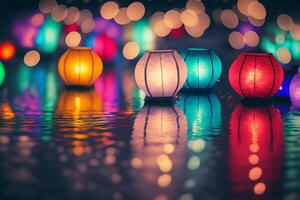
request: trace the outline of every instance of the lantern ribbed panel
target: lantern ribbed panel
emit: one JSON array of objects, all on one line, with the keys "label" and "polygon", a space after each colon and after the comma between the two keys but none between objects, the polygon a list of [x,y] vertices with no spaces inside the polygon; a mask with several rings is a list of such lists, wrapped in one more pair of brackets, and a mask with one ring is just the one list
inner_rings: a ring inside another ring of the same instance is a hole
[{"label": "lantern ribbed panel", "polygon": [[148,97],[171,97],[175,96],[185,83],[187,75],[187,71],[185,63],[178,53],[174,50],[162,50],[160,51],[147,51],[138,62],[135,69],[135,77],[138,87],[144,91]]},{"label": "lantern ribbed panel", "polygon": [[201,89],[209,89],[213,87],[218,79],[219,79],[222,71],[222,64],[219,58],[216,54],[216,53],[211,50],[207,49],[190,48],[185,51],[181,52],[182,57],[186,63],[188,71],[187,81],[186,82],[184,86],[184,88]]},{"label": "lantern ribbed panel", "polygon": [[101,59],[91,49],[87,48],[72,48],[65,52],[61,57],[59,61],[58,67],[58,71],[61,78],[62,78],[66,85],[77,86],[88,86],[92,85],[95,81],[102,73],[103,65]]},{"label": "lantern ribbed panel", "polygon": [[232,64],[230,67],[228,77],[229,75],[229,81],[232,87],[241,97],[250,98],[269,98],[273,96],[277,92],[281,85],[283,80],[284,74],[283,70],[281,66],[272,54],[246,53],[241,53],[238,57]]}]

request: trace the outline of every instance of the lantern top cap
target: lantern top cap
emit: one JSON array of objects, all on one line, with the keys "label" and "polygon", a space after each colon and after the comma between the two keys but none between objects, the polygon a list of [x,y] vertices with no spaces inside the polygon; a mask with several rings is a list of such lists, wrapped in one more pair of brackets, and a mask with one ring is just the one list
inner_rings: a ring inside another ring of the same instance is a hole
[{"label": "lantern top cap", "polygon": [[87,47],[74,47],[70,48],[70,50],[91,50],[91,48]]},{"label": "lantern top cap", "polygon": [[262,53],[248,52],[244,52],[242,53],[241,54],[241,55],[250,56],[269,56],[273,54],[271,53]]},{"label": "lantern top cap", "polygon": [[186,50],[191,51],[210,51],[210,49],[206,48],[189,48]]},{"label": "lantern top cap", "polygon": [[172,53],[176,51],[177,50],[150,50],[152,51],[149,50],[146,52],[151,53]]}]

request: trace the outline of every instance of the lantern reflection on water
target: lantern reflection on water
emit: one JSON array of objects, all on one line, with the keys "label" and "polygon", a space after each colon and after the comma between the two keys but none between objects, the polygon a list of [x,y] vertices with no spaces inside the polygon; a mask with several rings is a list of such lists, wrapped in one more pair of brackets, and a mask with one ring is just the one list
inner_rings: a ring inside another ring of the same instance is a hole
[{"label": "lantern reflection on water", "polygon": [[235,61],[234,61],[230,67],[228,76],[230,84],[235,91],[243,98],[252,98],[263,99],[272,97],[278,90],[282,84],[284,73],[282,68],[278,62],[272,54],[252,53],[241,53]]},{"label": "lantern reflection on water", "polygon": [[222,121],[221,110],[221,106],[220,102],[218,98],[215,94],[200,95],[194,94],[185,94],[181,96],[178,102],[179,106],[183,111],[187,117],[188,125],[188,139],[194,139],[198,137],[198,136],[213,135],[219,134]]},{"label": "lantern reflection on water", "polygon": [[264,194],[271,191],[272,192],[276,191],[276,186],[281,180],[280,173],[282,165],[283,147],[283,123],[279,112],[274,106],[246,107],[240,104],[235,109],[232,114],[230,124],[230,140],[229,163],[229,171],[232,187],[231,191],[232,195],[232,199],[244,199],[250,197]]},{"label": "lantern reflection on water", "polygon": [[80,47],[76,47],[70,49],[63,54],[60,59],[58,65],[58,70],[60,77],[64,80],[65,84],[73,86],[91,86],[95,81],[102,73],[103,65],[101,60],[90,48]]},{"label": "lantern reflection on water", "polygon": [[194,48],[190,48],[183,52],[182,51],[181,55],[184,59],[187,65],[188,73],[187,79],[184,88],[193,89],[209,89],[213,87],[219,78],[221,74],[222,70],[222,64],[218,56],[211,50],[207,49]]},{"label": "lantern reflection on water", "polygon": [[166,98],[174,97],[182,87],[186,81],[187,73],[187,69],[185,63],[176,50],[158,50],[156,51],[147,51],[138,62],[135,69],[135,77],[138,87],[144,91],[148,97],[153,98],[161,98],[168,97]]},{"label": "lantern reflection on water", "polygon": [[138,192],[136,197],[142,197],[146,194],[148,194],[149,199],[155,199],[158,191],[167,191],[171,200],[178,196],[179,189],[183,186],[176,184],[181,182],[183,170],[185,163],[186,139],[187,124],[185,116],[177,105],[164,106],[154,105],[145,105],[138,114],[135,120],[134,125],[131,142],[132,146],[132,153],[133,157],[131,161],[131,166],[136,169],[131,173],[133,177],[136,188]]}]

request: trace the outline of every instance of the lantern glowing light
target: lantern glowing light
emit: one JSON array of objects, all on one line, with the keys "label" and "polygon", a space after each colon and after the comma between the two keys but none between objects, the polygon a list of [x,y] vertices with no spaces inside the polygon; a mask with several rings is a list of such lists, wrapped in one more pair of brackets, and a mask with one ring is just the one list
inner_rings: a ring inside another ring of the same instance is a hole
[{"label": "lantern glowing light", "polygon": [[232,87],[240,96],[244,98],[263,99],[269,98],[273,96],[277,92],[280,87],[282,83],[284,74],[281,66],[272,54],[256,53],[241,53],[238,57],[232,64],[230,67],[228,77],[229,75],[229,81]]},{"label": "lantern glowing light", "polygon": [[6,61],[11,60],[14,56],[16,52],[16,51],[15,47],[13,43],[9,41],[5,41],[5,42],[0,43],[0,60]]},{"label": "lantern glowing light", "polygon": [[290,94],[290,98],[293,105],[295,107],[299,108],[300,106],[300,68],[298,68],[298,73],[295,75],[294,76],[291,81],[289,90]]},{"label": "lantern glowing light", "polygon": [[185,63],[176,50],[157,50],[155,51],[147,51],[138,62],[135,69],[135,77],[138,87],[144,91],[147,96],[152,98],[161,97],[171,97],[175,96],[185,83],[187,76],[187,68]]},{"label": "lantern glowing light", "polygon": [[208,49],[192,48],[190,48],[180,54],[186,63],[188,71],[187,81],[186,82],[184,86],[184,88],[191,89],[209,89],[213,87],[220,76],[222,71],[222,64],[218,56],[212,50]]},{"label": "lantern glowing light", "polygon": [[5,69],[2,63],[0,61],[0,86],[1,86],[4,80],[5,76]]},{"label": "lantern glowing light", "polygon": [[61,78],[62,78],[66,85],[75,86],[91,86],[95,81],[102,73],[103,65],[101,60],[94,51],[89,48],[81,47],[75,47],[77,48],[72,48],[66,51],[61,57],[58,64],[58,71]]}]

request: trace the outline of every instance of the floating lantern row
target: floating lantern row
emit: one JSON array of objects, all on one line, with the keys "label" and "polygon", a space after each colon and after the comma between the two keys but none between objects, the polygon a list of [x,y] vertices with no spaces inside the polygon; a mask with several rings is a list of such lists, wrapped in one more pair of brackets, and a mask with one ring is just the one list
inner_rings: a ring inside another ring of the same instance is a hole
[{"label": "floating lantern row", "polygon": [[[220,76],[222,69],[222,65],[220,59],[213,51],[206,49],[189,49],[181,54],[184,58],[183,60],[176,50],[165,50],[147,51],[138,62],[135,69],[135,77],[138,87],[145,92],[146,96],[150,99],[172,99],[179,91],[183,86],[188,89],[209,89],[213,87]],[[229,81],[234,90],[243,98],[258,99],[262,99],[271,98],[279,89],[282,85],[284,73],[282,68],[272,54],[254,53],[241,53],[238,57],[231,65],[229,71]],[[91,49],[78,47],[69,50],[60,58],[58,70],[61,77],[67,85],[76,86],[91,86],[100,75],[103,67],[101,59]]]},{"label": "floating lantern row", "polygon": [[182,51],[181,55],[187,65],[188,73],[187,79],[184,88],[193,89],[202,89],[206,90],[211,88],[213,87],[220,76],[222,71],[222,66],[221,62],[219,58],[212,50],[206,49],[192,48],[190,48],[183,52]]},{"label": "floating lantern row", "polygon": [[62,78],[66,85],[73,86],[91,86],[95,81],[102,73],[103,65],[101,60],[94,51],[89,48],[79,47],[75,47],[77,48],[72,48],[65,52],[60,59],[58,65],[58,71],[61,78]]},{"label": "floating lantern row", "polygon": [[280,87],[282,83],[284,76],[283,70],[281,66],[272,54],[254,53],[241,53],[235,61],[231,64],[229,71],[229,81],[232,87],[240,96],[244,98],[257,99],[264,99],[272,97],[276,93]]}]

